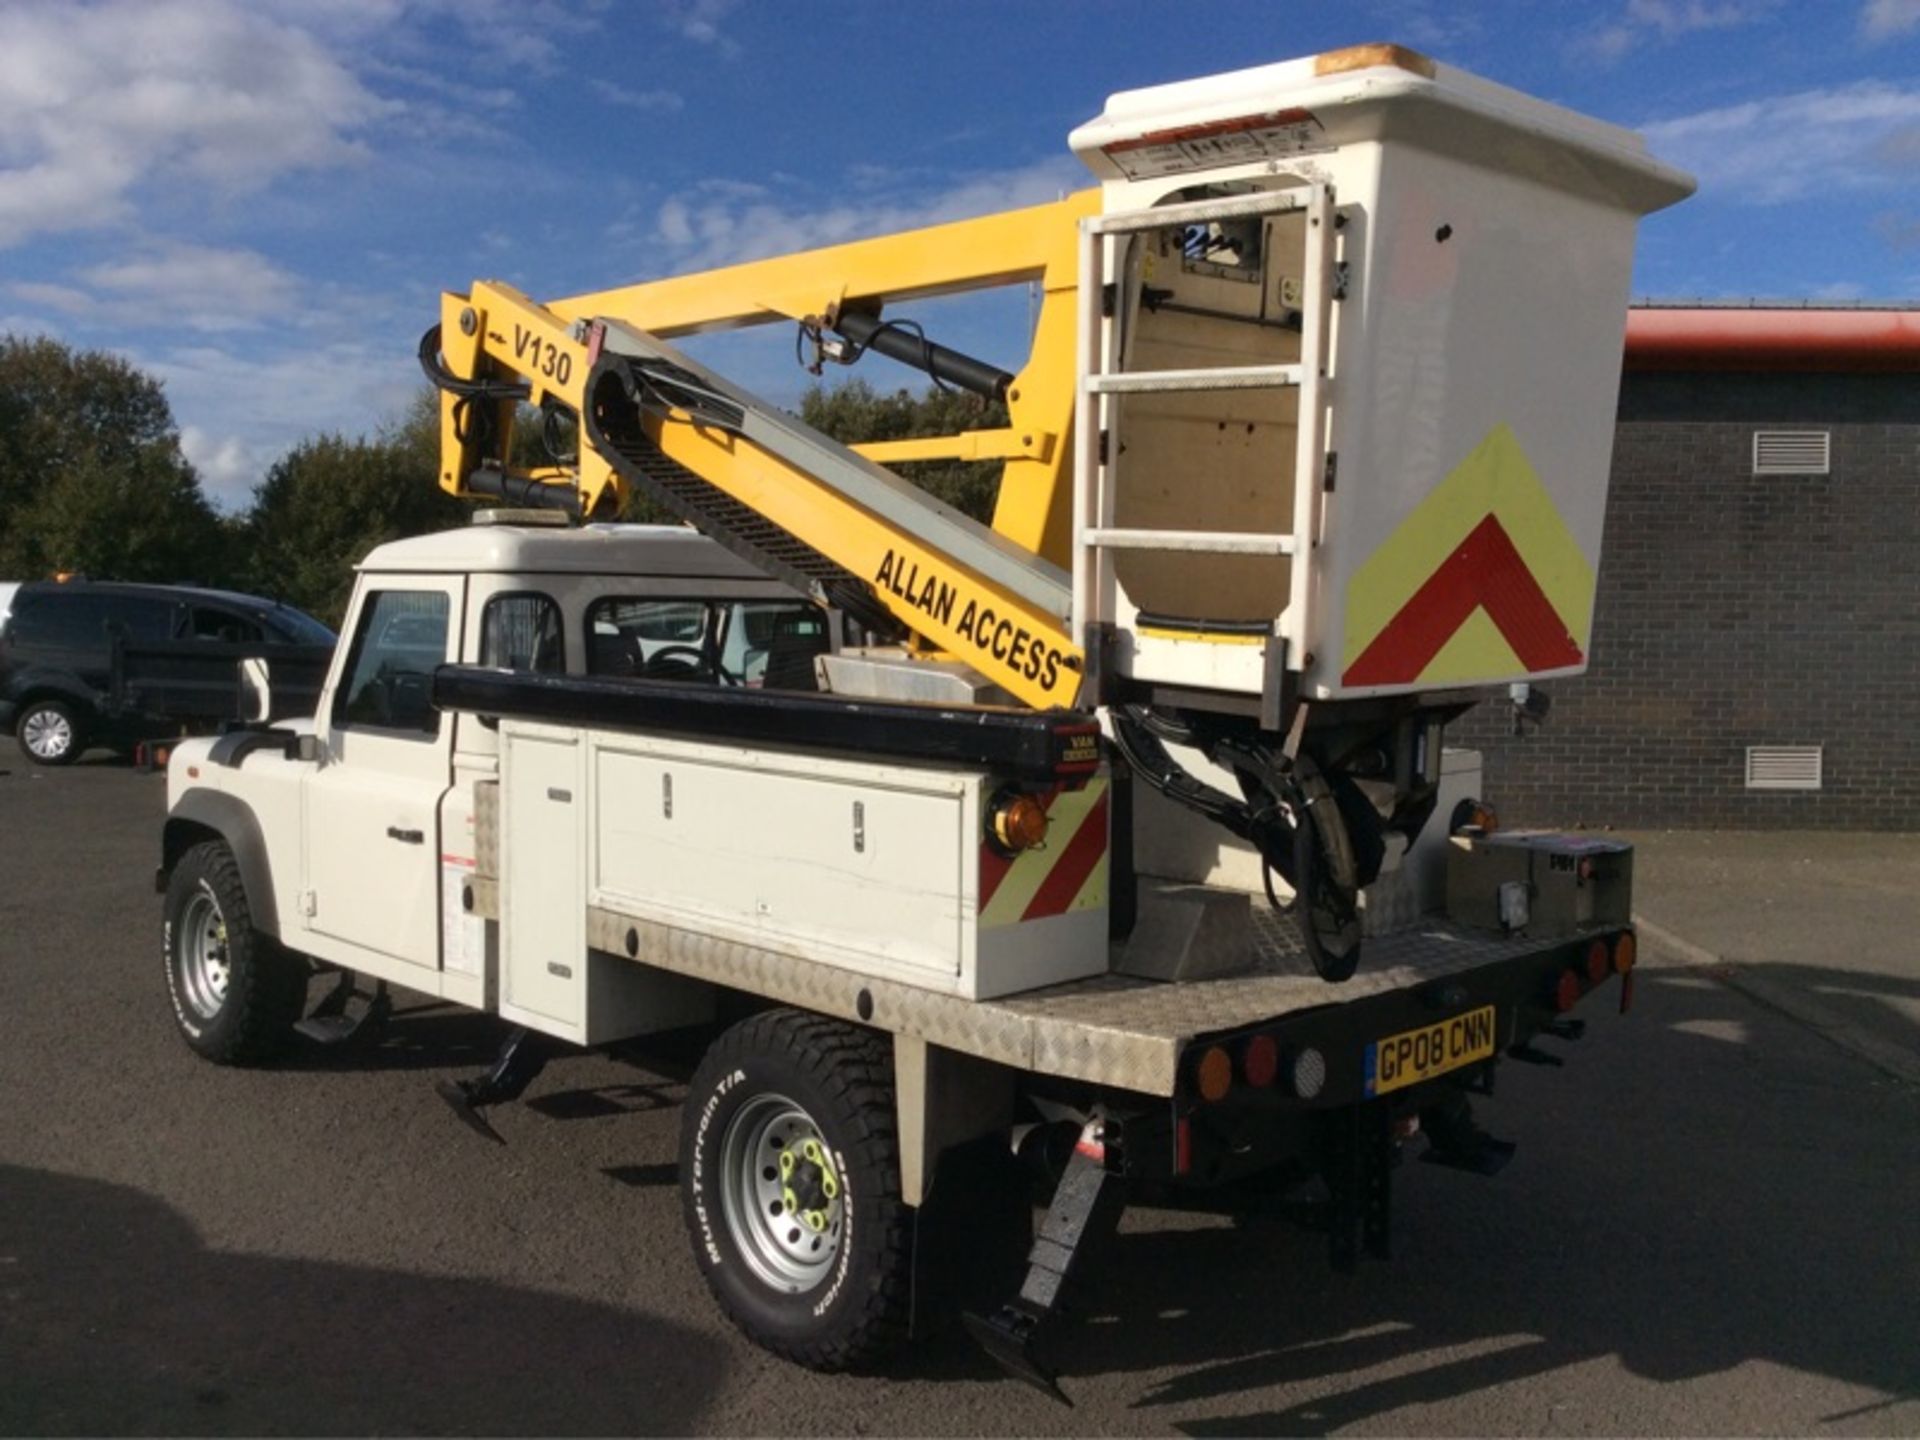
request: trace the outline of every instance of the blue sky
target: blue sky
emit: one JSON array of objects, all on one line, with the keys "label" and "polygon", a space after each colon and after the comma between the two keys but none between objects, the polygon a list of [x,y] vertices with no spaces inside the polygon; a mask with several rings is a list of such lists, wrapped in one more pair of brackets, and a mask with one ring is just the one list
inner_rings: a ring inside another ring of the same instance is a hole
[{"label": "blue sky", "polygon": [[[419,383],[411,352],[442,291],[494,276],[546,297],[1050,198],[1089,182],[1064,140],[1112,92],[1384,38],[1648,134],[1657,154],[1700,175],[1700,194],[1643,226],[1635,290],[1644,295],[1908,300],[1920,296],[1920,0],[1521,0],[1167,5],[911,0],[577,0],[0,0],[0,329],[122,351],[165,379],[187,451],[218,503],[236,506],[285,447],[318,430],[365,431],[397,412]],[[1025,301],[1018,294],[922,314],[944,339],[1014,362]],[[773,398],[789,402],[804,384],[784,330],[710,342],[709,356]],[[915,378],[874,358],[870,379],[888,385]]]}]

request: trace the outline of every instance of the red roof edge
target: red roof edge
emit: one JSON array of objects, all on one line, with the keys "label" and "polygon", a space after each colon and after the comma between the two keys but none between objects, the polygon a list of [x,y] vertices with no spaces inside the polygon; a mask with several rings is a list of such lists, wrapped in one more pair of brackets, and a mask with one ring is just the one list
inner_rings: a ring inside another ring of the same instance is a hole
[{"label": "red roof edge", "polygon": [[1920,373],[1920,311],[1904,309],[1727,308],[1635,307],[1628,312],[1624,364],[1627,371],[1727,371]]}]

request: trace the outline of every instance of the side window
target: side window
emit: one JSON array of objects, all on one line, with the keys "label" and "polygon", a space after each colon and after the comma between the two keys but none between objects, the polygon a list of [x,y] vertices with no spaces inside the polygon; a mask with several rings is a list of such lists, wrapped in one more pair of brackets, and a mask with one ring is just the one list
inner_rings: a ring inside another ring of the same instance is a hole
[{"label": "side window", "polygon": [[826,614],[813,604],[797,601],[749,600],[723,605],[720,661],[724,678],[735,685],[809,691],[816,688],[812,658],[831,649]]},{"label": "side window", "polygon": [[189,638],[227,643],[257,643],[262,637],[258,624],[235,612],[195,604],[191,609],[188,632]]},{"label": "side window", "polygon": [[106,613],[104,602],[96,596],[52,593],[38,596],[15,612],[13,634],[17,644],[48,649],[106,650],[108,641],[104,628]]},{"label": "side window", "polygon": [[539,673],[559,673],[565,670],[562,615],[556,602],[545,594],[531,592],[494,595],[487,601],[482,614],[481,665]]},{"label": "side window", "polygon": [[383,591],[371,594],[362,609],[345,672],[345,682],[334,698],[333,718],[336,724],[415,733],[428,737],[438,735],[440,716],[429,700],[432,672],[445,661],[450,600],[443,592]]},{"label": "side window", "polygon": [[706,601],[604,597],[589,606],[586,618],[587,670],[592,674],[653,679],[716,681],[712,613]]},{"label": "side window", "polygon": [[173,602],[157,598],[122,596],[108,598],[105,605],[107,625],[123,627],[129,637],[138,640],[166,640],[170,638],[175,608]]}]

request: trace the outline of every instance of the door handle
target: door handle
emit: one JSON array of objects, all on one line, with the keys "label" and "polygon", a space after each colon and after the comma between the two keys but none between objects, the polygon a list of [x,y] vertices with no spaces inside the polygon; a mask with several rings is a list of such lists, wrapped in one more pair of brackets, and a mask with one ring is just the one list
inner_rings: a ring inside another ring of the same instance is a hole
[{"label": "door handle", "polygon": [[409,844],[420,844],[424,842],[424,832],[419,829],[403,829],[397,826],[388,826],[386,833],[390,838]]}]

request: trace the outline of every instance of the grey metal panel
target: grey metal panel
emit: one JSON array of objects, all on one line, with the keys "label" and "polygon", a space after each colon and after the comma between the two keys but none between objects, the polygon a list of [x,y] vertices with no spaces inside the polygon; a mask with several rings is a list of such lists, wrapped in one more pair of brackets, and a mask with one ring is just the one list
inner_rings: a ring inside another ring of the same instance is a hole
[{"label": "grey metal panel", "polygon": [[[1239,976],[1171,984],[1111,974],[993,1001],[976,1001],[849,973],[836,966],[591,907],[587,915],[590,946],[626,955],[628,930],[635,931],[640,961],[1031,1071],[1162,1096],[1172,1095],[1181,1051],[1196,1036],[1249,1026],[1297,1012],[1393,991],[1540,949],[1539,940],[1497,938],[1432,919],[1401,933],[1369,939],[1359,975],[1333,986],[1317,977],[1289,918],[1254,907],[1255,966]],[[1151,883],[1142,888],[1141,904],[1157,903]],[[868,1016],[859,1012],[863,990],[872,1001]]]},{"label": "grey metal panel", "polygon": [[[588,907],[588,944],[618,955],[629,955],[628,934],[634,932],[634,957],[643,962],[825,1014],[870,1024],[881,1030],[923,1038],[967,1054],[1025,1068],[1032,1064],[1031,1022],[992,1006],[895,982],[859,975],[833,965],[597,907]],[[868,1013],[861,1015],[860,995],[869,996]]]}]

